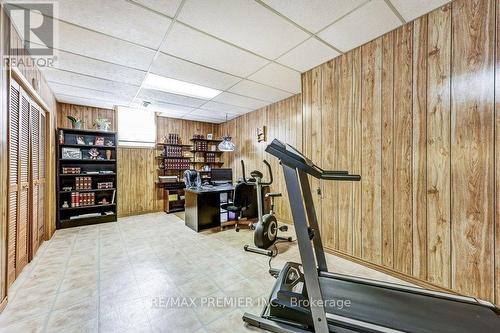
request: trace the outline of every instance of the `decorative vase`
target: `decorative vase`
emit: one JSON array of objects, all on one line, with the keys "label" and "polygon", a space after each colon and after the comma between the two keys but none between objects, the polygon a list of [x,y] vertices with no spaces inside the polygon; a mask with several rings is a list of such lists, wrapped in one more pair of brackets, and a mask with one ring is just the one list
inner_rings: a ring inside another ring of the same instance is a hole
[{"label": "decorative vase", "polygon": [[104,123],[100,124],[96,127],[98,127],[98,130],[103,131],[108,131],[109,129],[109,124],[107,123]]},{"label": "decorative vase", "polygon": [[106,159],[109,160],[111,159],[112,155],[112,151],[110,150],[106,150]]},{"label": "decorative vase", "polygon": [[81,129],[82,127],[82,122],[80,121],[76,122],[72,122],[72,128],[75,129]]}]

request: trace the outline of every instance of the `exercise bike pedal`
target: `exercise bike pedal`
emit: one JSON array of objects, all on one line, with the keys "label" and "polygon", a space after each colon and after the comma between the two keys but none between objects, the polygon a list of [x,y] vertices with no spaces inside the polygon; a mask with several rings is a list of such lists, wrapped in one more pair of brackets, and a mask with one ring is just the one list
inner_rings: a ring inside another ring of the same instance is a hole
[{"label": "exercise bike pedal", "polygon": [[273,257],[273,251],[259,248],[250,246],[249,245],[245,245],[244,248],[245,251],[254,253],[270,257]]},{"label": "exercise bike pedal", "polygon": [[284,232],[288,231],[288,226],[284,225],[278,228],[280,232]]},{"label": "exercise bike pedal", "polygon": [[269,274],[275,278],[279,278],[278,277],[281,271],[280,269],[272,268],[269,269]]}]

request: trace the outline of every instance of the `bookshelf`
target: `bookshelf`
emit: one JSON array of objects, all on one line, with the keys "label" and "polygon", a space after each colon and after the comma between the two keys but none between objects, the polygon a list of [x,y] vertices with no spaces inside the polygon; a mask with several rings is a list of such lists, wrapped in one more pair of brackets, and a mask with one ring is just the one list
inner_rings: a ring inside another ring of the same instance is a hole
[{"label": "bookshelf", "polygon": [[188,169],[193,169],[199,171],[203,182],[210,180],[210,170],[213,168],[219,168],[224,164],[221,161],[221,152],[217,150],[217,146],[222,140],[211,140],[200,138],[195,135],[190,140],[191,144],[183,144],[178,134],[168,134],[163,143],[157,143],[157,147],[161,150],[161,154],[156,157],[158,162],[159,178],[164,177],[172,177],[165,181],[157,181],[156,185],[164,188],[164,208],[165,212],[170,213],[184,211],[184,192],[185,186],[183,178],[184,171]]},{"label": "bookshelf", "polygon": [[106,222],[112,222],[117,220],[117,154],[116,146],[117,142],[116,132],[62,128],[58,128],[56,137],[57,155],[57,180],[56,184],[57,206],[56,227],[59,229]]}]

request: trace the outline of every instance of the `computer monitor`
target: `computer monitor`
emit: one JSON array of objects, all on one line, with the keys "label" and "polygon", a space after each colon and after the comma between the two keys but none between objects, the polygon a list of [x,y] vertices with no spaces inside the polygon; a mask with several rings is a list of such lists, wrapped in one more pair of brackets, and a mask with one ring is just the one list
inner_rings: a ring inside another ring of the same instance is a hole
[{"label": "computer monitor", "polygon": [[219,184],[232,183],[233,180],[232,175],[232,169],[230,168],[215,168],[211,170],[211,182],[214,184]]}]

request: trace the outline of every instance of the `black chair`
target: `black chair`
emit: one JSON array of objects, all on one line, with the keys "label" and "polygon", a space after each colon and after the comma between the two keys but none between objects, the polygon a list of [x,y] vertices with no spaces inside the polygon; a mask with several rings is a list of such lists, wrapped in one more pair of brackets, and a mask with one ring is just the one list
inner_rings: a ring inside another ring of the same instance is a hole
[{"label": "black chair", "polygon": [[229,221],[223,224],[224,227],[230,225],[235,225],[235,230],[239,232],[239,225],[251,225],[251,222],[242,220],[243,213],[248,210],[252,203],[256,202],[256,195],[254,187],[252,185],[248,185],[244,183],[238,183],[235,187],[234,191],[233,200],[225,204],[221,205],[221,208],[234,213],[237,215],[237,219],[234,221]]},{"label": "black chair", "polygon": [[185,184],[187,188],[196,188],[200,186],[201,186],[201,182],[199,174],[196,170],[185,170],[184,173],[184,178]]}]

